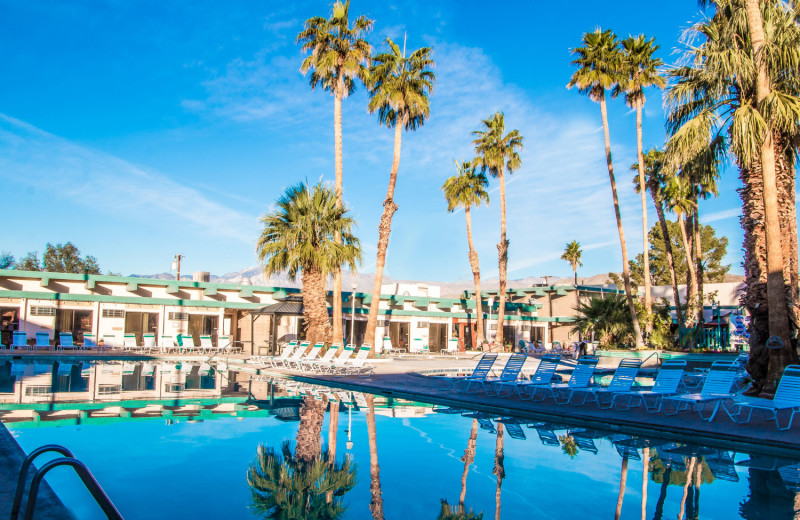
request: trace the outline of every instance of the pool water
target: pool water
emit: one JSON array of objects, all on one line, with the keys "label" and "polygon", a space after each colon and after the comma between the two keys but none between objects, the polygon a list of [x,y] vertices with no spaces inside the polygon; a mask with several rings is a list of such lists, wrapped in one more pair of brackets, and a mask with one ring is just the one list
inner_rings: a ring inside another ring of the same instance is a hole
[{"label": "pool water", "polygon": [[[252,469],[259,459],[259,445],[280,452],[282,443],[289,441],[291,457],[328,456],[330,417],[336,416],[336,461],[352,460],[350,471],[334,474],[340,486],[332,497],[302,488],[300,474],[294,479],[293,499],[301,495],[314,510],[294,510],[298,517],[358,519],[363,518],[457,518],[441,516],[444,499],[457,512],[462,495],[465,510],[488,518],[631,518],[792,519],[800,505],[800,493],[795,460],[623,435],[531,420],[519,420],[340,390],[277,380],[249,385],[255,399],[217,395],[218,408],[212,400],[175,401],[167,414],[162,402],[159,414],[122,413],[110,421],[92,411],[82,420],[3,420],[26,453],[49,442],[64,445],[85,462],[125,518],[239,518],[278,517],[287,500],[272,501],[269,486],[285,491],[292,483],[266,479],[268,486],[255,489]],[[61,468],[47,479],[65,503],[79,518],[105,518],[71,471]],[[329,466],[297,463],[296,469]]]}]

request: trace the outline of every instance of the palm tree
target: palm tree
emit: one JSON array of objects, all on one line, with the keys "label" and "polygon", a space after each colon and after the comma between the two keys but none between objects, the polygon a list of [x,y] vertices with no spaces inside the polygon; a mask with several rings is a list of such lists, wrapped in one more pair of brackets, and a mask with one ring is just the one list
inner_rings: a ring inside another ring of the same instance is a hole
[{"label": "palm tree", "polygon": [[460,164],[456,160],[456,166],[458,174],[447,179],[442,187],[448,206],[448,211],[453,212],[457,207],[462,207],[465,211],[467,235],[469,252],[469,260],[473,275],[475,290],[477,329],[477,345],[482,345],[484,341],[484,328],[480,284],[480,269],[478,253],[474,248],[471,227],[471,207],[489,203],[489,197],[487,192],[488,182],[485,174],[478,172],[475,166],[470,161],[465,161]]},{"label": "palm tree", "polygon": [[[349,265],[353,270],[361,259],[360,241],[351,233],[356,222],[348,215],[348,207],[337,204],[335,192],[320,182],[310,190],[306,184],[298,184],[289,188],[275,203],[276,209],[271,213],[260,217],[264,228],[257,242],[256,250],[259,261],[264,262],[264,271],[267,276],[285,271],[294,279],[298,272],[302,272],[302,293],[307,341],[313,342],[330,341],[330,325],[327,308],[325,282],[327,274],[343,265]],[[341,238],[341,243],[337,243],[334,238],[337,233]]]},{"label": "palm tree", "polygon": [[[665,253],[668,263],[670,278],[676,309],[677,322],[680,328],[685,327],[681,305],[676,271],[671,242],[664,210],[664,190],[666,183],[666,179],[663,173],[663,151],[651,147],[643,156],[644,170],[646,181],[645,185],[650,192],[657,214],[665,245]],[[635,188],[638,193],[641,189],[638,173],[634,179]],[[631,170],[640,171],[639,163],[632,165]],[[649,244],[645,246],[649,249]]]},{"label": "palm tree", "polygon": [[641,520],[646,520],[647,492],[649,472],[650,448],[646,445],[642,451],[642,459],[643,463],[642,476],[642,490],[641,494],[642,498],[641,507]]},{"label": "palm tree", "polygon": [[467,511],[461,506],[454,507],[448,504],[447,500],[443,499],[441,501],[441,509],[439,515],[437,516],[437,520],[483,520],[483,512],[476,513],[471,510]]},{"label": "palm tree", "polygon": [[[751,316],[750,359],[748,370],[755,381],[753,392],[774,388],[785,364],[797,361],[793,342],[784,340],[784,349],[773,351],[766,350],[765,343],[770,334],[782,337],[793,326],[784,310],[791,307],[797,321],[798,277],[797,229],[794,192],[794,149],[789,143],[797,137],[798,86],[795,73],[800,63],[800,32],[793,13],[780,2],[764,2],[760,14],[770,25],[768,33],[758,28],[763,24],[757,21],[750,27],[749,20],[758,18],[758,9],[745,10],[745,0],[717,0],[705,2],[716,7],[715,14],[692,27],[692,43],[686,53],[685,65],[670,71],[673,80],[666,101],[671,108],[667,124],[671,134],[667,147],[678,162],[694,156],[698,148],[721,136],[726,138],[727,149],[735,158],[743,184],[740,193],[743,204],[742,225],[745,231],[744,256],[746,287],[742,300]],[[762,148],[768,145],[767,133],[779,150],[770,162],[762,154]],[[773,192],[772,169],[778,181]],[[773,211],[775,206],[782,208],[776,218]],[[777,217],[779,232],[776,236],[774,225]],[[755,52],[756,47],[763,48],[764,52]],[[776,261],[781,257],[781,270]]]},{"label": "palm tree", "polygon": [[481,168],[482,173],[488,171],[494,177],[499,179],[500,187],[501,235],[498,246],[499,276],[498,328],[495,338],[495,342],[501,350],[503,346],[503,328],[505,311],[508,253],[509,242],[506,235],[506,208],[505,171],[511,174],[522,164],[518,151],[523,149],[523,139],[518,130],[512,130],[505,134],[504,113],[496,112],[492,117],[482,121],[484,129],[473,132],[476,155],[473,164]]},{"label": "palm tree", "polygon": [[685,218],[694,212],[694,203],[691,193],[691,187],[684,177],[670,177],[664,190],[664,198],[667,208],[676,215],[687,261],[687,301],[685,326],[690,327],[694,325],[698,312],[696,264],[692,262],[694,256],[692,247],[689,242],[690,232]]},{"label": "palm tree", "polygon": [[461,493],[459,499],[459,508],[463,511],[465,506],[466,490],[466,484],[470,466],[474,462],[476,447],[478,423],[477,419],[473,419],[470,435],[467,446],[461,459],[464,464],[464,468],[461,480]]},{"label": "palm tree", "polygon": [[402,130],[412,131],[422,126],[429,115],[430,107],[429,96],[433,90],[435,75],[431,70],[434,66],[431,47],[423,47],[406,56],[405,45],[402,51],[391,39],[386,38],[390,51],[374,56],[368,82],[370,99],[368,109],[370,113],[378,113],[379,123],[395,130],[394,139],[394,152],[389,184],[378,229],[379,233],[375,277],[364,343],[374,345],[380,296],[380,291],[387,252],[393,214],[397,211],[398,207],[394,200],[394,195],[400,159]]},{"label": "palm tree", "polygon": [[577,268],[582,265],[581,259],[582,251],[580,248],[580,243],[575,240],[571,242],[567,243],[564,252],[561,257],[561,259],[567,261],[570,265],[574,272],[574,282],[577,287]]},{"label": "palm tree", "polygon": [[647,40],[643,34],[635,37],[631,36],[622,41],[622,58],[623,75],[617,86],[612,93],[615,97],[621,92],[625,92],[625,100],[628,105],[636,110],[637,159],[639,166],[639,190],[641,195],[643,251],[645,309],[648,316],[645,329],[648,333],[652,331],[652,322],[649,318],[652,314],[651,280],[649,269],[647,208],[646,200],[642,136],[642,111],[645,100],[644,89],[652,86],[663,88],[666,83],[665,79],[658,70],[663,64],[661,60],[652,56],[660,47],[654,44],[654,38]]},{"label": "palm tree", "polygon": [[603,346],[618,343],[628,343],[632,330],[632,325],[629,313],[626,308],[626,301],[617,293],[604,298],[595,297],[586,302],[579,302],[576,312],[576,317],[573,323],[572,333],[579,332],[583,338],[592,333],[596,334]]},{"label": "palm tree", "polygon": [[[626,486],[628,465],[628,457],[625,453],[622,458],[622,464],[620,481],[619,490],[615,513],[614,520],[619,520],[623,503],[624,495],[626,490]],[[678,518],[682,518],[682,514],[681,516]]]},{"label": "palm tree", "polygon": [[366,394],[366,399],[368,406],[367,415],[368,439],[370,455],[370,487],[371,499],[369,508],[374,520],[383,520],[383,502],[380,478],[380,468],[378,458],[375,417],[374,402],[374,398],[372,394]]},{"label": "palm tree", "polygon": [[634,332],[635,344],[637,348],[643,347],[642,336],[631,290],[627,248],[617,194],[612,160],[606,103],[606,90],[617,84],[620,80],[621,56],[615,35],[609,30],[602,31],[598,28],[594,31],[583,35],[583,46],[572,51],[578,57],[571,63],[579,67],[568,83],[568,88],[577,87],[581,93],[587,94],[591,100],[600,103],[605,146],[605,151],[622,254],[623,272],[623,279],[628,306],[632,317]]},{"label": "palm tree", "polygon": [[[338,205],[343,205],[342,192],[342,132],[341,101],[355,90],[357,78],[364,78],[366,67],[369,63],[372,50],[371,45],[362,37],[372,29],[374,21],[360,15],[350,26],[349,19],[349,8],[350,0],[343,2],[335,1],[330,18],[314,17],[305,21],[304,28],[297,37],[297,42],[302,44],[302,51],[311,54],[303,60],[300,70],[304,74],[311,72],[309,79],[311,88],[319,87],[333,94],[334,104],[335,190]],[[343,345],[341,283],[341,269],[333,270],[334,278],[333,305],[333,340]],[[338,234],[335,239],[340,242]]]},{"label": "palm tree", "polygon": [[495,456],[493,472],[496,477],[496,492],[495,499],[496,503],[495,514],[495,520],[500,520],[501,504],[501,491],[502,481],[505,477],[504,460],[504,439],[503,426],[502,422],[498,422],[497,425]]}]

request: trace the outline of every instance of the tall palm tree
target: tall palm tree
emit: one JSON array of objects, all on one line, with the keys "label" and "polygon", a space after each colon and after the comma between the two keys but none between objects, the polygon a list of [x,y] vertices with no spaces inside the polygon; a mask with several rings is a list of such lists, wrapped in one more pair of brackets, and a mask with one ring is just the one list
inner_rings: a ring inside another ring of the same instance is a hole
[{"label": "tall palm tree", "polygon": [[503,346],[503,328],[505,311],[507,275],[508,252],[509,242],[506,235],[506,208],[505,171],[511,174],[522,164],[518,151],[523,149],[523,138],[518,130],[512,130],[505,134],[504,113],[496,112],[492,117],[482,121],[484,129],[473,132],[476,155],[473,164],[481,168],[482,172],[488,171],[492,176],[499,179],[500,189],[501,232],[500,241],[498,245],[499,277],[498,327],[495,342],[501,350]]},{"label": "tall palm tree", "polygon": [[614,97],[621,92],[625,92],[625,102],[636,111],[637,158],[639,166],[639,189],[641,197],[642,213],[642,225],[645,309],[647,313],[646,332],[652,332],[652,312],[651,279],[649,269],[647,206],[646,202],[642,136],[642,111],[645,100],[644,89],[652,86],[663,88],[667,82],[658,70],[663,64],[661,59],[652,57],[660,46],[654,44],[655,38],[649,40],[643,35],[629,37],[622,41],[622,78],[613,92]]},{"label": "tall palm tree", "polygon": [[[327,274],[343,265],[349,265],[353,270],[361,260],[361,251],[359,241],[352,233],[355,222],[348,214],[348,207],[338,204],[334,191],[320,182],[310,190],[307,185],[302,183],[291,187],[275,202],[275,211],[260,218],[264,228],[256,244],[256,250],[259,261],[264,262],[264,272],[268,275],[286,271],[291,278],[295,278],[298,272],[302,272],[302,293],[307,341],[313,342],[329,342],[331,332],[326,300],[325,281]],[[334,237],[338,234],[341,238],[341,243],[337,243]]]},{"label": "tall palm tree", "polygon": [[688,228],[686,216],[694,213],[694,203],[691,193],[691,187],[684,177],[670,177],[664,191],[666,207],[676,215],[687,261],[687,277],[686,281],[687,291],[686,321],[684,326],[691,327],[696,323],[698,305],[697,296],[697,281],[696,266],[692,259],[694,258],[693,249],[689,242],[690,232]]},{"label": "tall palm tree", "polygon": [[[341,101],[354,92],[357,78],[364,79],[366,68],[370,63],[371,45],[362,37],[372,29],[374,21],[362,15],[349,24],[349,10],[350,0],[334,2],[330,18],[314,17],[306,20],[303,31],[298,34],[296,41],[302,45],[302,51],[311,54],[303,60],[300,70],[304,74],[311,72],[309,79],[311,88],[319,87],[333,94],[334,104],[335,189],[338,205],[343,205],[342,192],[342,128]],[[334,269],[333,311],[333,341],[343,345],[341,282],[341,269]],[[338,234],[335,240],[340,241]]]},{"label": "tall palm tree", "polygon": [[619,520],[621,515],[621,511],[623,503],[625,491],[626,491],[627,474],[628,466],[628,457],[625,453],[622,458],[622,463],[620,481],[618,497],[616,506],[614,519]]},{"label": "tall palm tree", "polygon": [[402,130],[413,131],[422,126],[429,115],[430,109],[429,97],[433,90],[435,76],[431,69],[436,65],[432,57],[433,50],[428,47],[421,48],[406,56],[405,46],[402,51],[396,43],[387,37],[386,42],[390,51],[373,56],[373,65],[369,72],[368,84],[370,91],[368,109],[370,113],[378,113],[379,123],[395,130],[394,139],[394,152],[388,189],[383,205],[383,211],[378,228],[379,232],[375,277],[364,343],[374,345],[380,296],[380,291],[390,235],[392,218],[398,207],[394,200],[394,195],[400,159]]},{"label": "tall palm tree", "polygon": [[479,206],[483,203],[489,204],[489,197],[487,191],[488,181],[484,173],[478,172],[476,167],[470,161],[463,161],[460,165],[456,160],[456,166],[458,174],[447,179],[442,187],[448,206],[448,211],[453,212],[459,207],[463,208],[465,213],[470,265],[472,270],[475,288],[477,331],[477,345],[482,345],[484,341],[484,328],[480,284],[480,269],[478,252],[474,250],[471,225],[471,207]]},{"label": "tall palm tree", "polygon": [[[770,351],[764,346],[769,335],[784,337],[787,328],[793,326],[785,309],[792,308],[797,321],[798,281],[797,227],[794,193],[794,147],[788,143],[797,138],[798,86],[795,72],[800,65],[800,33],[795,14],[781,2],[765,2],[761,4],[761,17],[769,23],[769,31],[758,30],[762,23],[755,23],[753,32],[748,21],[757,16],[758,9],[745,10],[745,0],[712,0],[705,3],[716,8],[712,16],[693,26],[691,45],[687,45],[685,64],[671,71],[672,81],[666,100],[670,108],[668,125],[671,135],[666,149],[680,161],[695,154],[698,147],[704,147],[719,135],[726,138],[727,150],[736,160],[744,186],[739,190],[743,205],[742,225],[745,231],[744,256],[746,287],[742,302],[751,315],[750,358],[748,369],[755,382],[752,388],[755,393],[774,388],[785,364],[796,361],[794,342],[785,340],[783,349]],[[779,150],[766,168],[775,169],[776,191],[765,185],[763,147],[767,142],[767,131]],[[774,206],[782,208],[777,216],[779,232],[776,240]],[[778,248],[782,251],[782,270],[777,270]],[[764,79],[770,92],[765,98]],[[785,301],[783,305],[778,302],[782,294]],[[764,52],[756,52],[755,47],[763,48]]]},{"label": "tall palm tree", "polygon": [[[647,188],[650,192],[657,214],[665,246],[665,255],[667,259],[673,295],[676,307],[676,315],[679,328],[685,327],[678,285],[677,276],[671,242],[666,220],[664,206],[664,190],[666,183],[666,179],[663,173],[663,151],[651,147],[643,156],[644,170]],[[634,179],[635,190],[640,191],[639,176],[638,173]],[[632,165],[631,170],[640,171],[639,164]]]},{"label": "tall palm tree", "polygon": [[581,93],[588,95],[591,100],[600,103],[605,146],[605,152],[622,254],[623,279],[627,301],[633,321],[635,344],[637,348],[643,347],[642,336],[631,290],[627,248],[619,205],[610,146],[610,139],[606,103],[606,91],[614,86],[620,81],[621,57],[616,37],[610,30],[602,31],[599,27],[594,31],[583,35],[583,47],[579,47],[571,51],[578,57],[571,63],[579,67],[568,83],[568,88],[577,87]]},{"label": "tall palm tree", "polygon": [[574,240],[568,243],[567,242],[563,255],[562,253],[561,259],[567,261],[570,265],[574,272],[574,282],[577,287],[577,268],[582,265],[581,259],[582,251],[580,248],[580,243]]},{"label": "tall palm tree", "polygon": [[368,439],[370,455],[370,487],[371,499],[369,508],[374,520],[383,520],[383,502],[380,478],[380,469],[378,457],[374,403],[374,398],[372,394],[366,394],[366,400],[368,405],[367,414]]}]

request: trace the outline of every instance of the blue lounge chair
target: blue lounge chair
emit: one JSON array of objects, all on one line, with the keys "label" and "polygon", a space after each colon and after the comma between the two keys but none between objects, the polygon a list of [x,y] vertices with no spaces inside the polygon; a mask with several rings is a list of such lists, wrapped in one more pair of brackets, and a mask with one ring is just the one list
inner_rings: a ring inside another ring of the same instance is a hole
[{"label": "blue lounge chair", "polygon": [[526,436],[520,424],[511,419],[509,422],[503,420],[499,421],[504,425],[509,436],[513,439],[522,440],[526,440]]},{"label": "blue lounge chair", "polygon": [[481,386],[487,395],[499,395],[499,389],[493,393],[494,388],[493,385],[498,385],[509,382],[516,382],[523,366],[527,359],[526,354],[511,354],[499,377],[487,377],[481,380],[472,381],[468,383],[466,391],[468,391],[473,382]]},{"label": "blue lounge chair", "polygon": [[476,419],[481,429],[493,434],[497,433],[494,425],[491,419],[498,416],[489,414],[482,412],[470,412],[462,414],[463,417]]},{"label": "blue lounge chair", "polygon": [[[629,393],[633,383],[643,360],[636,358],[623,358],[616,369],[611,382],[608,387],[593,387],[587,386],[570,389],[570,395],[567,402],[572,404],[572,397],[577,393],[583,395],[584,397],[580,404],[584,404],[590,396],[594,399],[598,407],[603,408],[612,408],[617,393]],[[604,394],[612,396],[608,406],[602,406],[600,396]]]},{"label": "blue lounge chair", "polygon": [[50,341],[50,337],[48,332],[37,332],[35,336],[36,340],[35,345],[36,350],[45,349],[49,350],[51,347]]},{"label": "blue lounge chair", "polygon": [[629,442],[631,438],[627,436],[620,435],[612,437],[611,441],[620,456],[624,458],[628,458],[629,460],[640,461],[641,457],[637,447]]},{"label": "blue lounge chair", "polygon": [[556,433],[552,429],[548,429],[541,427],[536,429],[537,433],[541,442],[544,446],[559,447],[561,444]]},{"label": "blue lounge chair", "polygon": [[82,348],[83,350],[92,349],[96,349],[97,347],[96,336],[91,333],[83,333],[83,341]]},{"label": "blue lounge chair", "polygon": [[790,491],[796,493],[800,492],[800,464],[793,464],[780,467],[778,471],[783,481],[786,488]]},{"label": "blue lounge chair", "polygon": [[[722,401],[735,397],[731,392],[737,372],[737,367],[734,361],[715,361],[710,369],[708,374],[699,393],[687,394],[663,397],[663,402],[673,402],[675,406],[675,411],[666,415],[673,415],[692,406],[704,420],[712,421],[719,409]],[[707,405],[714,405],[710,417],[703,417],[703,411]]]},{"label": "blue lounge chair", "polygon": [[739,482],[739,477],[736,470],[733,456],[730,451],[723,450],[713,455],[705,455],[705,462],[711,472],[715,478],[731,482]]},{"label": "blue lounge chair", "polygon": [[561,359],[561,354],[546,354],[541,359],[534,374],[531,375],[529,380],[512,381],[499,383],[498,396],[502,393],[504,387],[509,387],[509,396],[512,390],[516,389],[519,396],[522,398],[528,394],[522,390],[537,386],[549,386],[552,382],[553,377]]},{"label": "blue lounge chair", "polygon": [[455,388],[457,383],[463,381],[467,381],[468,383],[475,380],[481,380],[487,377],[490,372],[492,367],[498,356],[496,353],[485,353],[483,355],[474,369],[471,375],[467,376],[450,378],[450,384],[447,388],[447,390]]},{"label": "blue lounge chair", "polygon": [[545,386],[533,386],[533,391],[531,397],[533,399],[538,391],[542,390],[544,394],[543,400],[547,397],[546,392],[550,392],[550,394],[557,403],[561,390],[570,390],[587,387],[593,376],[596,366],[599,361],[599,357],[586,355],[579,358],[576,366],[571,375],[569,381],[565,384],[561,383]]},{"label": "blue lounge chair", "polygon": [[[741,423],[750,422],[753,410],[758,409],[772,414],[768,420],[774,420],[779,430],[786,430],[791,428],[793,420],[795,414],[800,412],[800,365],[790,365],[785,368],[773,400],[761,398],[744,396],[737,396],[731,406],[732,411],[725,407],[725,411],[734,422]],[[789,410],[789,422],[785,427],[781,427],[778,418],[778,411]],[[746,418],[742,418],[742,413],[746,408],[748,412]]]},{"label": "blue lounge chair", "polygon": [[12,338],[11,351],[22,349],[25,350],[29,348],[27,341],[27,333],[23,331],[13,331]]},{"label": "blue lounge chair", "polygon": [[66,348],[75,349],[76,345],[74,344],[73,337],[71,332],[59,332],[59,345],[58,349],[62,351]]},{"label": "blue lounge chair", "polygon": [[[636,391],[615,394],[612,400],[612,406],[616,403],[616,399],[620,397],[626,397],[628,398],[624,408],[618,408],[626,410],[633,406],[639,406],[641,403],[648,412],[660,411],[662,404],[662,398],[666,396],[679,394],[679,388],[681,384],[686,365],[686,360],[668,360],[663,362],[655,380],[652,390]],[[647,397],[653,397],[652,408],[648,404]],[[633,404],[634,399],[638,399],[639,403]]]},{"label": "blue lounge chair", "polygon": [[593,434],[590,430],[579,429],[577,430],[569,430],[567,435],[573,437],[575,444],[580,450],[592,453],[597,455],[599,451],[594,441],[595,436]]}]

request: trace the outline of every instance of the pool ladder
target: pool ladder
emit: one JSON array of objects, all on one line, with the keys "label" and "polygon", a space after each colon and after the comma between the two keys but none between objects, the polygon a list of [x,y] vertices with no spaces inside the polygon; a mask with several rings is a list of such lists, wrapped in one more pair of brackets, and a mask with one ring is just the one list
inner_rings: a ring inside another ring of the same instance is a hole
[{"label": "pool ladder", "polygon": [[32,520],[40,485],[43,478],[51,469],[61,466],[69,466],[73,468],[83,483],[105,514],[108,519],[115,520],[123,520],[123,518],[86,466],[74,457],[71,451],[62,446],[52,444],[39,447],[31,452],[23,462],[21,468],[11,513],[10,520],[18,520],[28,472],[33,462],[39,455],[49,452],[54,452],[64,456],[50,461],[41,466],[35,473],[31,482],[24,516],[24,520]]}]

